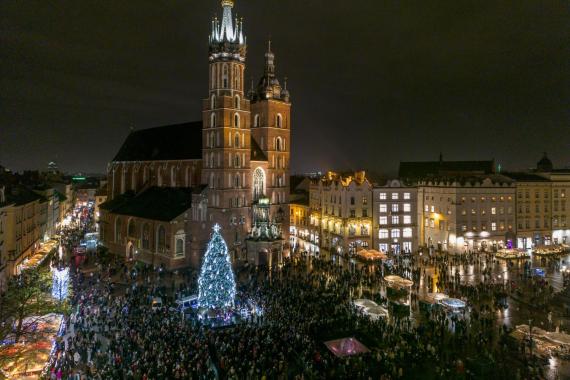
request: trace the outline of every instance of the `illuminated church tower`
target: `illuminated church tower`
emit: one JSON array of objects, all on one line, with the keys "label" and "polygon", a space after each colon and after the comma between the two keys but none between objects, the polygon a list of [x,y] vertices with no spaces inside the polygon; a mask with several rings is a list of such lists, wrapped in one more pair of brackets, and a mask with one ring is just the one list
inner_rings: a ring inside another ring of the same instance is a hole
[{"label": "illuminated church tower", "polygon": [[265,195],[270,201],[270,220],[279,224],[284,236],[288,237],[289,227],[289,173],[290,151],[290,96],[285,79],[283,88],[280,84],[275,74],[275,57],[271,49],[271,41],[269,41],[265,58],[264,74],[259,81],[256,88],[251,88],[248,94],[251,101],[251,109],[252,121],[251,134],[267,158],[266,187]]},{"label": "illuminated church tower", "polygon": [[209,185],[208,206],[211,220],[222,225],[222,233],[231,249],[241,241],[250,227],[250,211],[248,207],[251,205],[250,164],[251,137],[250,132],[250,102],[244,95],[244,77],[246,53],[246,39],[244,35],[242,22],[232,16],[233,0],[222,0],[223,14],[221,22],[216,18],[212,21],[212,31],[209,37],[209,97],[203,101],[203,127],[202,134],[203,148],[202,183]]}]

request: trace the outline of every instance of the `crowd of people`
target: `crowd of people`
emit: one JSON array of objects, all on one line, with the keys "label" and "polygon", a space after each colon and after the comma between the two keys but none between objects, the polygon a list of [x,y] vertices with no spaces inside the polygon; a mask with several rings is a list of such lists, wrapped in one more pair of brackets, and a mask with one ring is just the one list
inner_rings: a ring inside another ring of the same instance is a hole
[{"label": "crowd of people", "polygon": [[[175,298],[196,292],[197,272],[191,269],[175,274],[144,265],[135,268],[119,262],[99,263],[96,255],[89,264],[73,268],[73,311],[68,320],[68,331],[58,343],[56,356],[47,375],[52,379],[323,379],[473,378],[479,376],[490,378],[541,378],[543,366],[531,364],[527,350],[509,338],[510,327],[497,321],[496,314],[506,306],[505,300],[522,288],[521,298],[537,297],[538,279],[524,273],[514,281],[497,281],[493,273],[494,258],[490,255],[470,254],[461,256],[412,256],[398,258],[381,270],[369,265],[346,267],[332,261],[313,258],[297,258],[286,261],[280,269],[269,274],[267,269],[244,266],[236,268],[239,298],[252,300],[263,311],[262,315],[244,317],[234,325],[214,330],[173,308]],[[459,313],[452,313],[436,305],[422,306],[421,293],[439,291],[466,300],[468,307]],[[338,358],[324,346],[324,341],[353,336],[369,348],[369,353]],[[406,292],[409,302],[401,305],[390,297],[383,275],[392,273],[413,279],[414,285]],[[390,318],[371,319],[359,312],[350,300],[368,296],[391,310]],[[459,274],[458,268],[475,264],[478,281],[468,280]],[[151,308],[151,301],[159,295],[164,302],[160,307]],[[548,284],[543,284],[543,294],[553,294]]]}]

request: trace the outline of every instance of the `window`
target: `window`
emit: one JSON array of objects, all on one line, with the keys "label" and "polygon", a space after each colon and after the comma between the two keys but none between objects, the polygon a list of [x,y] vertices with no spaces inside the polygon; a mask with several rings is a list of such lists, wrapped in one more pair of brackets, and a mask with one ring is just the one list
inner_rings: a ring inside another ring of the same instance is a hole
[{"label": "window", "polygon": [[399,238],[400,236],[400,229],[392,229],[391,232],[391,237],[394,238]]},{"label": "window", "polygon": [[399,224],[399,216],[392,216],[391,219],[392,224]]},{"label": "window", "polygon": [[161,225],[160,225],[157,230],[157,252],[162,253],[166,252],[166,243],[165,228]]},{"label": "window", "polygon": [[143,225],[142,232],[142,248],[145,249],[149,249],[150,247],[150,228],[148,223],[146,223]]},{"label": "window", "polygon": [[379,244],[379,250],[382,252],[388,252],[388,244],[382,243],[384,244]]},{"label": "window", "polygon": [[216,98],[215,94],[212,94],[211,99],[210,108],[213,109],[215,108],[215,102]]},{"label": "window", "polygon": [[398,212],[399,210],[399,204],[392,204],[391,207],[391,211],[394,212]]},{"label": "window", "polygon": [[403,206],[403,211],[406,212],[411,212],[411,204],[407,203],[406,202]]},{"label": "window", "polygon": [[387,216],[380,216],[379,219],[379,224],[382,225],[386,225],[388,224],[387,220]]},{"label": "window", "polygon": [[120,218],[118,216],[115,222],[115,242],[120,243],[121,243],[122,239],[122,223]]},{"label": "window", "polygon": [[466,215],[467,213],[465,209],[462,209],[461,211],[461,215]]},{"label": "window", "polygon": [[237,114],[234,114],[234,127],[239,128],[240,126],[240,118],[239,114],[235,113]]},{"label": "window", "polygon": [[409,215],[404,215],[403,218],[403,223],[406,224],[411,224],[411,216]]},{"label": "window", "polygon": [[212,113],[210,119],[210,127],[212,128],[216,127],[216,114],[214,113]]},{"label": "window", "polygon": [[260,125],[260,119],[259,114],[256,114],[254,117],[254,127],[259,127]]},{"label": "window", "polygon": [[379,199],[382,200],[386,200],[387,198],[387,194],[385,193],[380,193],[379,195]]},{"label": "window", "polygon": [[412,236],[412,228],[406,227],[408,228],[403,228],[402,233],[403,237],[406,238],[411,238]]},{"label": "window", "polygon": [[175,253],[177,256],[181,256],[184,255],[184,239],[178,238],[176,240],[176,248]]},{"label": "window", "polygon": [[365,225],[361,225],[361,236],[367,236],[368,234],[368,227]]},{"label": "window", "polygon": [[430,208],[430,210],[433,214],[435,211],[435,207],[433,204]]},{"label": "window", "polygon": [[411,199],[411,194],[409,192],[405,192],[403,195],[403,199],[407,200]]},{"label": "window", "polygon": [[222,80],[223,88],[227,88],[228,86],[228,68],[226,64],[223,65],[222,76]]},{"label": "window", "polygon": [[471,209],[471,214],[474,215],[476,214],[476,210],[475,209]]},{"label": "window", "polygon": [[282,139],[279,137],[277,137],[276,140],[276,149],[277,151],[281,151],[283,150],[283,146]]},{"label": "window", "polygon": [[355,204],[355,198],[354,197],[350,197],[350,204],[353,205]]},{"label": "window", "polygon": [[425,212],[429,212],[429,206],[427,205],[425,205],[424,210]]},{"label": "window", "polygon": [[136,237],[136,225],[134,220],[132,219],[130,219],[128,225],[128,230],[127,228],[128,235],[126,236],[134,238]]},{"label": "window", "polygon": [[389,238],[389,236],[388,229],[379,229],[379,233],[378,237],[381,239],[385,239]]},{"label": "window", "polygon": [[391,199],[394,200],[398,200],[399,198],[399,194],[397,193],[392,193],[391,195]]},{"label": "window", "polygon": [[355,210],[353,209],[351,209],[350,212],[350,217],[353,218],[356,216]]},{"label": "window", "polygon": [[362,217],[368,217],[367,209],[363,209],[362,212]]},{"label": "window", "polygon": [[241,147],[240,146],[239,134],[237,133],[236,132],[234,139],[234,146],[237,148]]},{"label": "window", "polygon": [[237,94],[234,99],[234,108],[239,109],[240,109],[240,98]]},{"label": "window", "polygon": [[362,197],[362,205],[367,205],[367,197]]},{"label": "window", "polygon": [[491,209],[491,214],[494,215],[496,214],[496,209],[497,208],[493,207]]},{"label": "window", "polygon": [[379,212],[382,213],[386,213],[387,211],[387,204],[380,204],[379,207]]},{"label": "window", "polygon": [[282,128],[282,116],[281,114],[277,114],[276,119],[276,124],[278,128]]},{"label": "window", "polygon": [[492,231],[496,231],[497,228],[496,223],[497,222],[492,222],[491,225],[491,229]]}]

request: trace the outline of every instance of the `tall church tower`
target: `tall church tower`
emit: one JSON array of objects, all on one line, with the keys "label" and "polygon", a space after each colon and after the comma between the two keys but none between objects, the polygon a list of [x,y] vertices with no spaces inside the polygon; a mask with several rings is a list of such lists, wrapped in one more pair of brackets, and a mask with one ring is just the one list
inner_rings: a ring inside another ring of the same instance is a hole
[{"label": "tall church tower", "polygon": [[248,206],[251,206],[250,163],[251,136],[250,131],[250,101],[244,95],[244,77],[246,53],[246,40],[243,34],[243,23],[232,16],[233,0],[222,0],[223,14],[221,24],[216,17],[212,22],[212,31],[209,37],[209,97],[203,101],[203,154],[202,183],[209,185],[209,210],[210,218],[222,226],[222,233],[228,244],[230,249],[237,249],[250,227],[250,212]]},{"label": "tall church tower", "polygon": [[266,195],[270,202],[270,219],[280,225],[285,238],[289,235],[289,190],[290,134],[290,96],[285,78],[284,87],[282,87],[275,75],[275,57],[271,49],[271,41],[269,41],[265,58],[264,74],[259,81],[256,88],[251,88],[248,95],[251,101],[252,126],[251,131],[252,136],[268,158],[266,178]]}]

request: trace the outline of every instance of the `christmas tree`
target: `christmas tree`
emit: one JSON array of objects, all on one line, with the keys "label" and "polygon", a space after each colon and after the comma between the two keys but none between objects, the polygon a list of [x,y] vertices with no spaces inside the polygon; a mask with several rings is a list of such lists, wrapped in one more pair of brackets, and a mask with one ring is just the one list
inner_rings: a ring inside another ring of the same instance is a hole
[{"label": "christmas tree", "polygon": [[218,309],[233,307],[236,291],[236,286],[226,243],[220,233],[220,227],[217,223],[213,228],[213,232],[204,257],[198,282],[199,288],[198,302],[200,308]]}]

